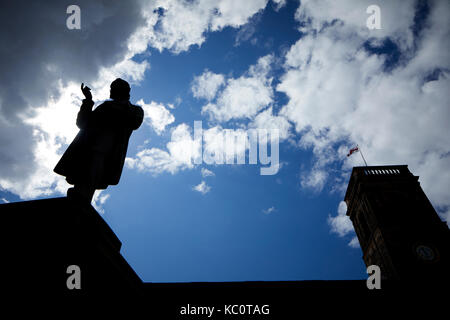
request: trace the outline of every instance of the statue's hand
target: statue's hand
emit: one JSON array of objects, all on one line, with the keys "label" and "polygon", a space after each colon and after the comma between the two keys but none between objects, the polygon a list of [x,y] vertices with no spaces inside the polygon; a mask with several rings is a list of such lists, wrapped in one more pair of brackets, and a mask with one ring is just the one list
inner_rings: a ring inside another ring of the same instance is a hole
[{"label": "statue's hand", "polygon": [[90,91],[92,89],[88,88],[90,87],[84,86],[84,83],[81,84],[81,89],[84,95],[87,100],[92,100],[92,95]]}]

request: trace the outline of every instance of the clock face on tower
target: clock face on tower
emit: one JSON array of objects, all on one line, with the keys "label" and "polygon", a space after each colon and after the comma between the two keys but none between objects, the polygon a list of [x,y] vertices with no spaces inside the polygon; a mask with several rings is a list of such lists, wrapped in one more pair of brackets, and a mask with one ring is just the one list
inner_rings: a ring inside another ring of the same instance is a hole
[{"label": "clock face on tower", "polygon": [[432,262],[436,260],[437,256],[435,250],[428,246],[426,245],[420,244],[415,247],[415,252],[418,258],[423,261],[428,262]]}]

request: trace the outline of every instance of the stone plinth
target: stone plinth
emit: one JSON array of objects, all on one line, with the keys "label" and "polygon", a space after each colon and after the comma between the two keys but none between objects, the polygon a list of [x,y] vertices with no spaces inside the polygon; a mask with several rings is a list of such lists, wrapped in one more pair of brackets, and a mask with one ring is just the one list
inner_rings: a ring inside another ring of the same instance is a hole
[{"label": "stone plinth", "polygon": [[[75,295],[88,296],[124,294],[140,294],[142,287],[142,282],[120,253],[121,243],[114,233],[103,219],[91,205],[78,203],[69,198],[57,198],[4,204],[0,205],[0,214],[2,221],[2,266],[4,279],[8,289],[24,294],[36,292],[53,295]],[[80,268],[81,289],[68,289],[66,281],[74,272],[67,273],[67,268],[73,264]]]}]

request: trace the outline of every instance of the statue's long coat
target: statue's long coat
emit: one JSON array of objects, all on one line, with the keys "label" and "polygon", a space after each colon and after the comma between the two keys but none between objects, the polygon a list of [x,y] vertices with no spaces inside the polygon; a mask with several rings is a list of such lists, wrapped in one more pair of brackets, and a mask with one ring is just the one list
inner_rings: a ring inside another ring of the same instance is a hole
[{"label": "statue's long coat", "polygon": [[53,171],[64,176],[69,184],[87,184],[96,189],[106,189],[108,185],[115,185],[119,182],[125,160],[129,139],[133,130],[138,129],[143,120],[143,111],[141,107],[132,105],[127,101],[119,102],[114,100],[105,102],[92,111],[93,102],[85,99],[78,114],[76,123],[80,130],[75,138],[63,155]]}]

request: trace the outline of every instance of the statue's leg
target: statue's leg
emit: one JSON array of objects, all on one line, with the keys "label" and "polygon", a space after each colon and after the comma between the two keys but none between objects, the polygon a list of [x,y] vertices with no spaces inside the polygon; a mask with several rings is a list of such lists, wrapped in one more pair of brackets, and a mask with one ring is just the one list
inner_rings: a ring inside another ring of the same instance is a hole
[{"label": "statue's leg", "polygon": [[93,198],[93,196],[95,192],[95,188],[88,186],[86,186],[85,193],[85,197],[89,203],[91,203]]},{"label": "statue's leg", "polygon": [[95,190],[96,189],[92,187],[88,184],[78,184],[74,185],[74,191],[75,191],[77,195],[81,196],[83,202],[91,203]]},{"label": "statue's leg", "polygon": [[93,196],[95,192],[96,188],[95,188],[101,175],[103,167],[103,163],[105,159],[104,155],[91,149],[90,153],[87,153],[86,156],[88,159],[88,165],[83,173],[83,177],[79,183],[74,185],[74,192],[75,196],[79,198],[83,202],[91,203]]}]

